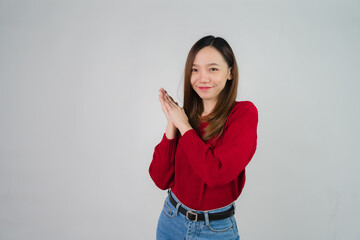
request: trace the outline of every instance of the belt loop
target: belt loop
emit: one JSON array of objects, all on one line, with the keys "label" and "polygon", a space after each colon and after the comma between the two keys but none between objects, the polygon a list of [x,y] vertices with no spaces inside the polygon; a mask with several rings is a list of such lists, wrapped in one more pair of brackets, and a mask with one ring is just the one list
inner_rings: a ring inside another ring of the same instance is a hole
[{"label": "belt loop", "polygon": [[209,218],[208,211],[204,211],[205,225],[208,226],[209,226]]},{"label": "belt loop", "polygon": [[[175,212],[175,216],[177,216],[179,211],[179,206],[180,208],[181,204],[180,202],[177,202],[177,204]],[[169,199],[171,194],[170,191],[171,191],[170,188],[167,190],[169,197]]]},{"label": "belt loop", "polygon": [[178,202],[176,207],[175,216],[177,216],[179,209],[179,208],[181,204],[182,203]]}]

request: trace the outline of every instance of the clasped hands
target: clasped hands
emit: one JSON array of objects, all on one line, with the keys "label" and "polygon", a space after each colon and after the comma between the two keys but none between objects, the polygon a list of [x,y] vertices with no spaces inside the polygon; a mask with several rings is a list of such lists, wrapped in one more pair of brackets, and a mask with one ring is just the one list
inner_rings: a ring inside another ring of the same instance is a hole
[{"label": "clasped hands", "polygon": [[180,107],[177,102],[175,102],[171,96],[162,88],[159,91],[159,99],[161,103],[162,109],[168,121],[168,123],[172,123],[175,127],[179,129],[179,130],[182,136],[185,132],[193,128],[191,126],[189,123],[188,118],[183,108]]}]

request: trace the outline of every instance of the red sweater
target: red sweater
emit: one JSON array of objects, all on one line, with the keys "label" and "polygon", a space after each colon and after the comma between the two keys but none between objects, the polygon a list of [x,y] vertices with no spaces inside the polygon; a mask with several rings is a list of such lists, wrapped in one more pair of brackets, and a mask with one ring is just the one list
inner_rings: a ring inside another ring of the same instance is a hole
[{"label": "red sweater", "polygon": [[155,147],[152,161],[149,167],[149,173],[156,186],[163,190],[171,189],[179,200],[188,207],[195,210],[210,210],[223,207],[230,204],[238,198],[244,186],[245,180],[245,168],[252,158],[256,150],[257,142],[258,111],[254,104],[249,101],[236,101],[234,107],[231,111],[227,119],[223,133],[217,141],[213,138],[205,142],[198,136],[203,133],[203,128],[208,124],[203,122],[200,126],[198,130],[192,129],[185,132],[182,136],[168,140],[164,132],[161,142]]}]

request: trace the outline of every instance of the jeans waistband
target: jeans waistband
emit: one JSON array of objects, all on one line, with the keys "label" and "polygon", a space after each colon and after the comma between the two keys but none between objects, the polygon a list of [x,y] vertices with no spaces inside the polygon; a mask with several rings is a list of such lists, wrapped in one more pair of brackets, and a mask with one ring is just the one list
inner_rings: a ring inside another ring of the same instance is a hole
[{"label": "jeans waistband", "polygon": [[[179,200],[171,190],[172,189],[168,189],[167,192],[173,197],[176,202],[180,202],[183,208],[190,210],[197,213],[204,213],[205,211],[205,210],[196,210],[188,207],[181,202]],[[214,213],[221,212],[225,211],[229,209],[233,206],[234,206],[234,210],[236,208],[235,203],[235,202],[232,203],[226,206],[220,208],[208,210],[207,209],[206,212],[210,213]]]}]

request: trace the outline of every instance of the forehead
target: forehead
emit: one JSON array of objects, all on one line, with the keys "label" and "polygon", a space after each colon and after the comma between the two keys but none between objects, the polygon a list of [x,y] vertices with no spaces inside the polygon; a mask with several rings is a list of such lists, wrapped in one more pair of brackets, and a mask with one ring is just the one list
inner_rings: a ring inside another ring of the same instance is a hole
[{"label": "forehead", "polygon": [[226,63],[223,57],[219,51],[213,47],[209,46],[202,48],[196,55],[194,60],[193,65],[207,65],[213,63],[217,63],[218,65],[222,65],[226,64]]}]

